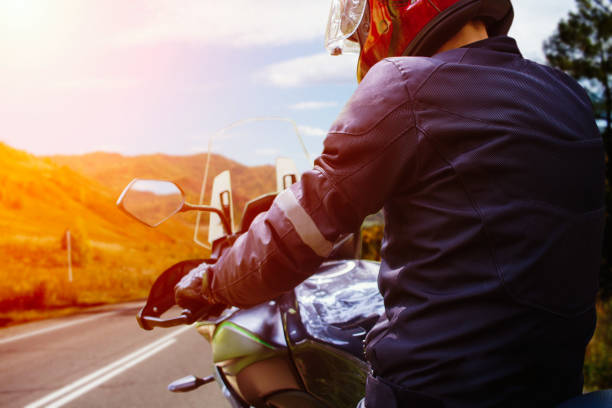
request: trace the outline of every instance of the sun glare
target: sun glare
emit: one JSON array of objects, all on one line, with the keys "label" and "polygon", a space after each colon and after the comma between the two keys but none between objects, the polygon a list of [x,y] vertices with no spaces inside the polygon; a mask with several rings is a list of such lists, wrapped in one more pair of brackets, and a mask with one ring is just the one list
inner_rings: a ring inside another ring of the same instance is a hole
[{"label": "sun glare", "polygon": [[48,6],[49,2],[40,0],[0,0],[0,26],[9,31],[16,31],[31,32],[36,31],[43,24]]},{"label": "sun glare", "polygon": [[39,70],[42,77],[44,71],[49,71],[50,67],[64,49],[68,45],[66,36],[62,34],[65,25],[70,22],[70,17],[63,15],[65,2],[46,0],[0,0],[0,51],[5,59],[2,71],[11,71],[18,76],[15,80],[24,79],[24,68]]}]

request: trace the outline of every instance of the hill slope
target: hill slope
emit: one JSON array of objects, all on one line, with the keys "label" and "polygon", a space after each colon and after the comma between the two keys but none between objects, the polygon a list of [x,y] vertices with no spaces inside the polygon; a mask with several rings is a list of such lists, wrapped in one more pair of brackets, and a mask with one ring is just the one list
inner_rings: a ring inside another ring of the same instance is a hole
[{"label": "hill slope", "polygon": [[[148,228],[119,211],[115,204],[117,195],[114,190],[65,166],[17,150],[0,143],[0,243],[0,255],[4,261],[0,269],[0,324],[3,318],[2,312],[6,310],[122,300],[145,296],[154,278],[167,266],[182,259],[207,256],[206,251],[191,242],[193,221],[179,218],[170,221],[157,229]],[[72,258],[74,282],[67,282],[68,260],[64,236],[67,229],[72,232]]]},{"label": "hill slope", "polygon": [[[180,214],[155,229],[148,228],[119,211],[115,204],[116,198],[133,177],[173,180],[185,190],[188,201],[198,202],[206,159],[206,155],[172,156],[160,154],[130,157],[109,153],[95,153],[79,156],[37,157],[0,143],[0,232],[0,255],[4,261],[0,269],[0,322],[22,319],[14,316],[16,310],[124,300],[144,297],[153,281],[162,270],[179,260],[207,257],[208,251],[194,244],[192,238],[195,213]],[[208,182],[209,190],[214,176],[226,168],[231,171],[236,214],[240,211],[246,201],[276,188],[273,166],[247,167],[216,154],[211,159]],[[74,281],[69,283],[67,273],[68,260],[65,234],[68,228],[71,232],[72,261]]]},{"label": "hill slope", "polygon": [[111,189],[64,166],[60,167],[49,159],[41,159],[29,154],[10,148],[0,142],[0,160],[2,167],[0,174],[0,226],[3,232],[3,239],[12,236],[60,237],[67,228],[84,230],[91,239],[114,242],[141,237],[145,234],[154,240],[169,241],[167,234],[148,229],[120,212],[115,205],[116,195]]},{"label": "hill slope", "polygon": [[[114,153],[97,152],[83,155],[67,156],[50,156],[49,159],[58,164],[67,166],[73,170],[97,181],[118,195],[134,177],[167,180],[173,181],[181,186],[186,193],[188,201],[195,202],[199,200],[201,185],[204,175],[207,157],[206,153],[186,156],[173,156],[162,154],[158,154],[135,156],[125,156]],[[205,201],[209,202],[212,179],[223,170],[230,170],[235,209],[241,210],[245,202],[265,192],[275,191],[275,175],[273,166],[266,166],[248,167],[219,155],[213,154],[211,158],[207,184]]]}]

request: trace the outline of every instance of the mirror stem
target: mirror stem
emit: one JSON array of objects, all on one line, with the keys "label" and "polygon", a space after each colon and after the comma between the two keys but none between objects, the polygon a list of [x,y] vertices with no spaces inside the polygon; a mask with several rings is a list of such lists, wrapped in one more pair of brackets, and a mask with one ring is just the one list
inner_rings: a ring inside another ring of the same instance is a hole
[{"label": "mirror stem", "polygon": [[203,205],[198,205],[192,204],[185,202],[183,206],[180,210],[180,212],[192,211],[190,210],[213,212],[219,216],[226,232],[229,235],[233,234],[228,220],[226,216],[223,211],[215,207]]}]

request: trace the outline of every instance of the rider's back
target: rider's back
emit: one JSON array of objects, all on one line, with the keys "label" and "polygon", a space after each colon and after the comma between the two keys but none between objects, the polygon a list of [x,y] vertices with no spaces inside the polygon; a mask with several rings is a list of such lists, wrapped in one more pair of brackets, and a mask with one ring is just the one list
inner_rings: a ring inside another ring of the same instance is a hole
[{"label": "rider's back", "polygon": [[511,38],[497,37],[434,56],[430,59],[400,57],[383,62],[395,65],[396,74],[389,78],[390,69],[373,69],[363,83],[375,84],[377,73],[385,72],[385,84],[395,81],[405,88],[406,100],[393,107],[373,109],[384,115],[370,132],[389,126],[406,126],[405,137],[414,138],[410,149],[404,153],[403,178],[385,205],[386,227],[379,284],[385,299],[387,315],[368,336],[367,354],[376,375],[400,387],[442,399],[449,407],[550,406],[581,392],[584,351],[595,325],[594,303],[597,286],[603,218],[603,149],[587,95],[574,81],[560,72],[523,59]]}]

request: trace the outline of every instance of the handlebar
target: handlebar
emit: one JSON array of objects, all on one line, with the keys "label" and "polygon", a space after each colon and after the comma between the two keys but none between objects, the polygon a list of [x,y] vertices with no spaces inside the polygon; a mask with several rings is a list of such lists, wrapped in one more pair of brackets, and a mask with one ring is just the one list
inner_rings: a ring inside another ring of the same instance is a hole
[{"label": "handlebar", "polygon": [[140,327],[145,330],[151,330],[156,327],[168,328],[185,324],[192,324],[201,317],[206,314],[207,308],[203,308],[195,313],[188,309],[184,309],[180,315],[172,318],[163,318],[144,315],[144,308],[138,312],[136,317]]}]

